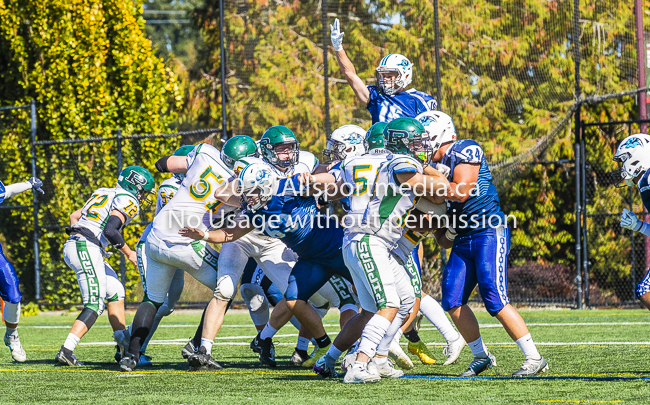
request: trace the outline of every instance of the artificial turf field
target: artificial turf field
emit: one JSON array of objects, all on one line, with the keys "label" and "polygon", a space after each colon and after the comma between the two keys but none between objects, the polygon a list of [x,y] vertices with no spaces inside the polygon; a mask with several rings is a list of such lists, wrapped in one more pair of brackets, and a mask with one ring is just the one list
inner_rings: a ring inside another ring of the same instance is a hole
[{"label": "artificial turf field", "polygon": [[[477,312],[484,340],[496,358],[498,366],[477,378],[463,379],[453,377],[465,369],[472,357],[467,346],[456,364],[444,367],[440,365],[425,366],[413,359],[416,366],[405,378],[364,385],[348,385],[339,380],[324,380],[308,371],[287,366],[298,332],[291,326],[281,329],[275,338],[278,368],[262,367],[247,345],[256,333],[248,314],[242,310],[229,312],[213,349],[213,355],[224,367],[224,371],[212,373],[189,373],[180,351],[200,319],[200,314],[178,311],[164,319],[147,351],[153,358],[155,367],[138,369],[133,373],[121,373],[113,358],[114,351],[110,327],[106,316],[102,316],[76,349],[75,354],[86,365],[77,369],[55,365],[53,359],[64,340],[76,315],[42,315],[22,319],[18,330],[29,359],[24,363],[12,363],[7,347],[0,347],[0,404],[50,403],[139,404],[244,404],[399,403],[404,404],[445,403],[650,403],[650,312],[639,310],[547,310],[521,311],[542,354],[548,361],[551,369],[541,377],[513,379],[510,374],[519,368],[523,360],[521,352],[498,323],[485,312]],[[442,364],[442,336],[424,319],[420,335]],[[338,314],[330,313],[325,319],[326,329],[331,337],[338,332]]]}]

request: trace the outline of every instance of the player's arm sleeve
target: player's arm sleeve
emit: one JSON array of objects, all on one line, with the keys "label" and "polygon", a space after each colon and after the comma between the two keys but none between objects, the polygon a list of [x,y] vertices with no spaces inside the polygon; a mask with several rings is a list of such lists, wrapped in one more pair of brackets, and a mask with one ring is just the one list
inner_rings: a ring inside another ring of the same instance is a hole
[{"label": "player's arm sleeve", "polygon": [[122,219],[115,215],[110,215],[104,227],[103,234],[108,241],[117,249],[121,249],[125,244],[124,238],[121,234],[120,230],[123,225]]},{"label": "player's arm sleeve", "polygon": [[4,199],[7,199],[24,192],[32,188],[32,184],[28,181],[24,181],[26,182],[17,183],[5,186],[5,192]]}]

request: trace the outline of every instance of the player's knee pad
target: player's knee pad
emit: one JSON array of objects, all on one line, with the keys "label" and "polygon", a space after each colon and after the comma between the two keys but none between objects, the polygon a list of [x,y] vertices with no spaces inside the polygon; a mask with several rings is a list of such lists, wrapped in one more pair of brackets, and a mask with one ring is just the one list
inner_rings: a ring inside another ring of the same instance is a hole
[{"label": "player's knee pad", "polygon": [[215,287],[214,295],[216,298],[224,301],[228,301],[232,299],[234,295],[235,291],[235,286],[232,279],[229,275],[225,275],[218,279],[216,289]]},{"label": "player's knee pad", "polygon": [[268,302],[264,294],[263,288],[256,284],[251,283],[241,284],[240,290],[242,297],[246,303],[250,311],[255,312],[262,310],[268,310]]},{"label": "player's knee pad", "polygon": [[406,316],[408,316],[408,314],[413,307],[415,303],[415,297],[413,296],[406,296],[401,299],[401,302],[398,311]]},{"label": "player's knee pad", "polygon": [[19,322],[21,310],[21,306],[20,302],[16,303],[7,302],[4,307],[3,316],[6,323],[18,324]]},{"label": "player's knee pad", "polygon": [[77,320],[78,320],[84,323],[89,330],[94,324],[100,314],[93,309],[92,309],[88,307],[84,307],[84,308],[81,312],[77,318]]}]

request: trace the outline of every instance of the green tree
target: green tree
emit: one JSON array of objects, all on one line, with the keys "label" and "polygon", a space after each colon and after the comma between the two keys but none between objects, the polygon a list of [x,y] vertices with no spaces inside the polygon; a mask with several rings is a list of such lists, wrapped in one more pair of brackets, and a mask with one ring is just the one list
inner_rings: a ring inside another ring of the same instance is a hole
[{"label": "green tree", "polygon": [[[0,105],[21,105],[35,99],[38,106],[38,140],[60,140],[111,137],[119,127],[124,134],[169,132],[168,125],[176,119],[175,111],[182,98],[175,76],[162,60],[154,55],[155,50],[143,33],[142,2],[103,1],[69,2],[56,0],[40,2],[0,0]],[[116,141],[106,141],[97,143],[39,147],[37,159],[38,174],[45,182],[46,195],[42,197],[39,219],[41,225],[67,224],[69,214],[81,206],[96,187],[113,187],[116,182]],[[75,275],[66,266],[61,257],[61,248],[67,237],[61,228],[41,229],[41,265],[43,298],[55,302],[79,302]],[[23,210],[1,218],[0,223],[7,242],[8,252],[16,266],[27,296],[33,296],[33,255],[31,211]],[[2,167],[2,181],[9,183],[24,180],[30,173],[30,142],[25,120],[23,124],[4,127],[0,146],[5,156],[12,156],[18,164]],[[124,166],[135,164],[151,169],[159,155],[172,151],[177,140],[170,138],[164,141],[124,142]],[[137,270],[129,267],[127,290],[137,281]],[[18,203],[30,205],[31,195],[27,193],[15,198]],[[128,242],[134,243],[138,236],[127,229]],[[117,270],[116,254],[111,262]]]}]

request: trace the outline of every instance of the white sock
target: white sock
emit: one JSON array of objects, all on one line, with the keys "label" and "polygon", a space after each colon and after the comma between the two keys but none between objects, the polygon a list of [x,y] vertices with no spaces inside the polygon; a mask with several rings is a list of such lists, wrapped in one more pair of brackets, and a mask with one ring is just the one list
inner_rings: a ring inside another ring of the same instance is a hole
[{"label": "white sock", "polygon": [[388,356],[390,346],[396,333],[399,331],[406,316],[408,316],[408,312],[397,311],[398,312],[386,332],[386,335],[382,339],[376,349],[376,354],[383,356]]},{"label": "white sock", "polygon": [[80,340],[80,338],[75,335],[71,333],[69,333],[65,341],[63,346],[69,350],[74,351],[76,347]]},{"label": "white sock", "polygon": [[530,333],[527,334],[516,341],[517,344],[520,348],[524,354],[527,360],[529,359],[538,360],[542,358],[538,351],[531,337]]},{"label": "white sock", "polygon": [[206,349],[207,354],[210,354],[211,356],[211,350],[214,343],[214,341],[209,339],[201,338],[201,347],[205,347]]},{"label": "white sock", "polygon": [[9,337],[10,336],[15,335],[13,334],[17,335],[17,333],[16,328],[11,328],[7,327],[6,330],[5,336]]},{"label": "white sock", "polygon": [[375,314],[366,325],[363,330],[359,347],[359,351],[363,352],[370,358],[374,357],[376,351],[379,344],[385,335],[392,322],[382,316]]},{"label": "white sock", "polygon": [[468,343],[473,354],[475,358],[484,358],[488,357],[488,350],[483,341],[481,337],[478,338],[478,339],[472,342]]},{"label": "white sock", "polygon": [[434,325],[443,336],[447,342],[456,341],[460,336],[452,324],[447,317],[444,311],[438,302],[431,296],[427,295],[421,299],[420,310],[425,317]]},{"label": "white sock", "polygon": [[270,324],[271,323],[267,323],[264,328],[261,332],[260,335],[260,339],[264,340],[264,339],[268,338],[272,338],[277,332],[277,329],[273,328]]},{"label": "white sock", "polygon": [[298,340],[296,345],[296,349],[299,350],[307,351],[309,346],[310,341],[308,338],[302,337],[298,337]]},{"label": "white sock", "polygon": [[380,356],[382,357],[376,356],[374,358],[374,362],[379,366],[387,364],[388,358],[389,357]]},{"label": "white sock", "polygon": [[327,355],[336,360],[338,360],[342,354],[342,351],[337,348],[336,347],[333,343],[328,350]]},{"label": "white sock", "polygon": [[395,335],[393,339],[393,341],[399,344],[399,342],[403,334],[403,332],[400,328]]}]

